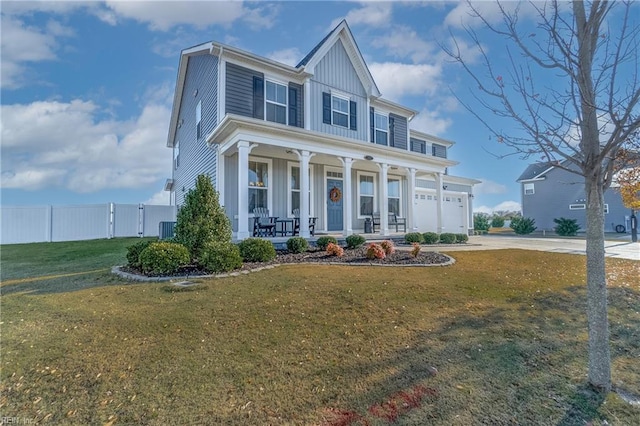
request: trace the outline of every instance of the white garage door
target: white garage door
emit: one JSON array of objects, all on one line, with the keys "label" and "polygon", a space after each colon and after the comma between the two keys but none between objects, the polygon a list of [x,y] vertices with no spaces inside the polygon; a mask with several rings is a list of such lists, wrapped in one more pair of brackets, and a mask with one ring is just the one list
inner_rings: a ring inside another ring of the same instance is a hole
[{"label": "white garage door", "polygon": [[[444,193],[443,202],[442,232],[457,233],[467,233],[467,198],[459,194]],[[435,191],[416,191],[415,208],[415,214],[417,225],[419,232],[437,232],[437,203]]]}]

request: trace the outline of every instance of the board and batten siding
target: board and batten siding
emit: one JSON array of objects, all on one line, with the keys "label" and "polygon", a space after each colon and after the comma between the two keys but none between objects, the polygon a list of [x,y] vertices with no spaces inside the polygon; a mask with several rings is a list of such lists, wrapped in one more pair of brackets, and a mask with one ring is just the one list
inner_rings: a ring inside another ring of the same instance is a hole
[{"label": "board and batten siding", "polygon": [[[368,116],[366,92],[340,40],[338,40],[317,65],[311,81],[310,96],[311,101],[310,110],[310,126],[312,130],[344,137],[368,141]],[[332,125],[323,123],[323,105],[322,92],[330,93],[333,91],[348,97],[357,103],[357,129],[353,130],[340,126]]]},{"label": "board and batten siding", "polygon": [[[208,174],[215,188],[217,155],[216,150],[209,148],[206,142],[206,136],[213,131],[218,122],[217,111],[218,87],[218,57],[207,54],[190,57],[188,61],[186,75],[178,120],[179,125],[176,134],[176,143],[179,143],[179,165],[174,167],[173,177],[174,181],[175,201],[177,206],[182,205],[187,192],[194,187],[197,176],[201,174]],[[196,122],[196,109],[199,102],[201,102],[201,131],[198,138]]]}]

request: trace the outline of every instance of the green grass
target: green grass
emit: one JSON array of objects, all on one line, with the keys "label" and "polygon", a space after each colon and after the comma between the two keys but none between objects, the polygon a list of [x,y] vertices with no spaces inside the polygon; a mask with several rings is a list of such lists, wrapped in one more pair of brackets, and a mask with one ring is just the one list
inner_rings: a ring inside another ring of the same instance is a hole
[{"label": "green grass", "polygon": [[[3,415],[62,423],[89,424],[273,424],[376,425],[399,424],[604,424],[639,424],[640,408],[626,404],[613,393],[604,400],[585,387],[586,342],[584,257],[517,250],[454,253],[458,263],[446,268],[387,268],[311,265],[288,266],[237,277],[202,281],[198,287],[175,292],[168,284],[134,284],[99,275],[2,286],[2,358],[0,410]],[[639,262],[608,259],[614,383],[640,395],[640,313]],[[408,395],[419,395],[408,406]]]}]

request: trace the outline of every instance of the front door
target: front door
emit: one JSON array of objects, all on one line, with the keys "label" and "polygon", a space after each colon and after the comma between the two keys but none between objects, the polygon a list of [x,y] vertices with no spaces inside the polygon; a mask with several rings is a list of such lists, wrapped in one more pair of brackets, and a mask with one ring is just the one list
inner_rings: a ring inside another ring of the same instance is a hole
[{"label": "front door", "polygon": [[343,181],[336,179],[327,179],[327,231],[338,231],[343,229]]}]

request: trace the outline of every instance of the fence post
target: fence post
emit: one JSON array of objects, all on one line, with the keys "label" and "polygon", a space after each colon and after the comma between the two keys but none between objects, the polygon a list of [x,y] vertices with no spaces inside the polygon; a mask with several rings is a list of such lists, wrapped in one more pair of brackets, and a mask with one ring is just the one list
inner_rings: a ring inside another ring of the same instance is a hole
[{"label": "fence post", "polygon": [[108,233],[107,239],[108,238],[109,239],[113,238],[115,233],[114,231],[115,225],[114,221],[115,217],[115,205],[114,203],[110,203],[108,204],[109,212]]},{"label": "fence post", "polygon": [[138,209],[138,235],[141,239],[144,235],[144,204],[140,203]]}]

